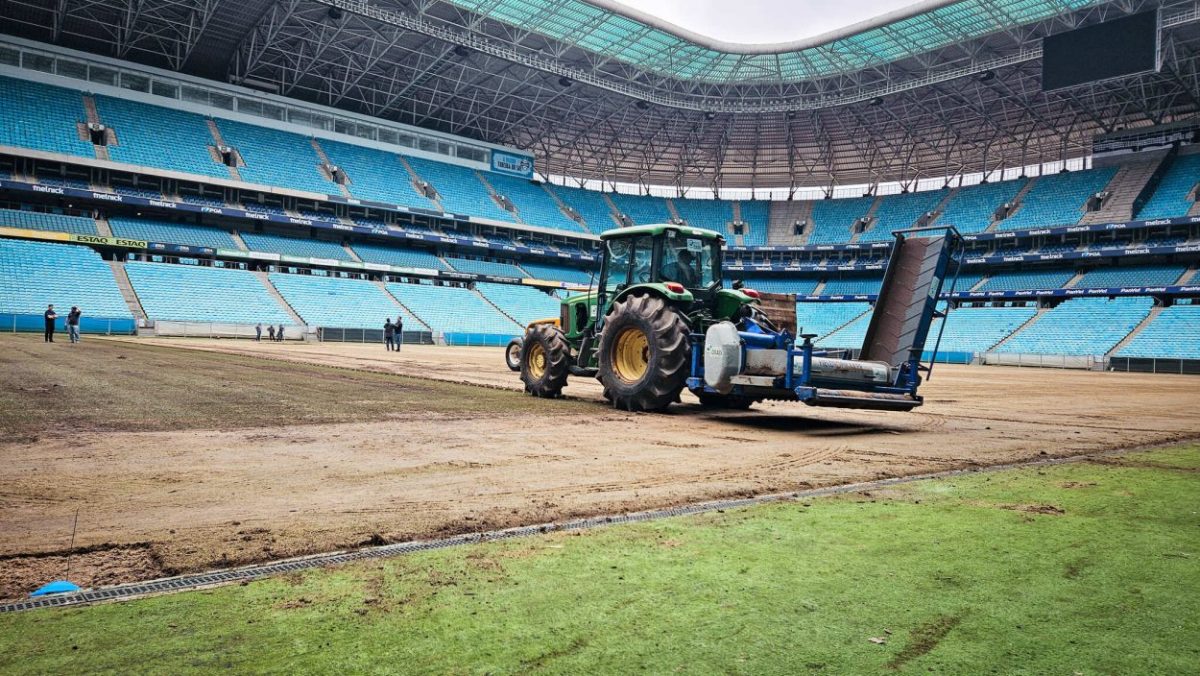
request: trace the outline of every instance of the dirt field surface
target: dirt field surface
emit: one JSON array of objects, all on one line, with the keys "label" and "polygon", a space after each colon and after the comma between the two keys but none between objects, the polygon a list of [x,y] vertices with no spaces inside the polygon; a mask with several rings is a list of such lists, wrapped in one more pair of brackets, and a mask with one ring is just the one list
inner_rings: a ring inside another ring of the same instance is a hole
[{"label": "dirt field surface", "polygon": [[[118,375],[126,363],[153,358],[157,375],[177,364],[182,383],[221,373],[212,399],[189,392],[190,407],[138,425],[135,399],[118,395],[92,413],[126,423],[71,429],[56,420],[76,420],[53,409],[53,389],[35,369],[22,373],[0,403],[9,408],[45,395],[27,414],[12,416],[0,440],[0,597],[12,598],[62,574],[74,512],[80,511],[71,578],[86,587],[350,547],[727,497],[1200,438],[1200,378],[1008,368],[938,366],[923,391],[928,404],[913,414],[828,410],[768,401],[747,412],[705,412],[688,396],[667,414],[629,414],[606,407],[594,380],[574,379],[563,402],[525,398],[500,349],[407,346],[397,355],[375,345],[153,339],[86,341],[75,352],[23,338],[1,340],[0,364],[9,375],[29,363],[78,368],[103,353],[105,368]],[[288,374],[279,396],[307,413],[297,425],[284,406],[272,411],[245,392],[277,386]],[[22,422],[40,415],[49,428],[33,435]],[[122,392],[137,392],[143,382],[132,378],[119,383]],[[243,402],[224,405],[218,418],[208,412],[213,400]],[[361,407],[344,392],[364,390]],[[443,388],[419,379],[449,380]]]}]

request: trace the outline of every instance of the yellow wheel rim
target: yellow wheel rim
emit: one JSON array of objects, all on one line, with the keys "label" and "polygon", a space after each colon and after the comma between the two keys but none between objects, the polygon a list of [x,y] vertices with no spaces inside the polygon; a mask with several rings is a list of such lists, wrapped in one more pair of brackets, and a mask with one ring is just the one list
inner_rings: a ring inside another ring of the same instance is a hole
[{"label": "yellow wheel rim", "polygon": [[531,345],[528,353],[528,369],[531,377],[536,380],[542,378],[546,371],[546,353],[544,347],[540,344],[535,343]]},{"label": "yellow wheel rim", "polygon": [[613,357],[614,370],[621,379],[627,382],[637,382],[645,375],[648,369],[649,355],[649,343],[647,335],[638,328],[627,328],[618,335],[615,345]]}]

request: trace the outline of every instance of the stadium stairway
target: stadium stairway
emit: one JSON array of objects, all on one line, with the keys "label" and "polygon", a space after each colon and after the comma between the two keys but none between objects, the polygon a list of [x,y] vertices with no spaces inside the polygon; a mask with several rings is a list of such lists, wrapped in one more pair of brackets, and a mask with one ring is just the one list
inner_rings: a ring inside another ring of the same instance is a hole
[{"label": "stadium stairway", "polygon": [[373,283],[387,296],[391,298],[396,303],[405,310],[410,317],[418,322],[420,330],[427,331],[432,331],[431,327],[408,306],[399,299],[396,295],[392,293],[385,282],[376,279]]},{"label": "stadium stairway", "polygon": [[823,294],[825,288],[828,280],[821,279],[812,291],[812,295],[819,295]]},{"label": "stadium stairway", "polygon": [[[960,187],[955,187],[948,190],[940,201],[935,205],[931,211],[934,215],[926,225],[931,226],[935,225],[938,219],[945,210],[950,201],[958,194]],[[912,225],[916,227],[916,222]]]},{"label": "stadium stairway", "polygon": [[147,325],[147,316],[125,270],[124,263],[120,261],[106,261],[113,273],[117,288],[140,326]]},{"label": "stadium stairway", "polygon": [[[787,246],[805,243],[813,227],[812,216],[813,202],[808,200],[795,201],[773,202],[770,205],[767,236],[767,244],[774,246],[778,245]],[[798,240],[794,232],[794,226],[797,221],[802,221],[806,223],[804,234],[800,235]]]},{"label": "stadium stairway", "polygon": [[1079,222],[1081,224],[1099,224],[1121,222],[1133,218],[1134,203],[1142,193],[1147,183],[1171,153],[1168,148],[1154,153],[1141,161],[1123,164],[1104,189],[1111,194],[1099,210],[1086,212]]},{"label": "stadium stairway", "polygon": [[[998,342],[990,347],[988,351],[995,351],[1006,343],[1011,340],[1025,329],[1037,321],[1043,315],[1051,308],[1042,307],[1038,309],[1036,313],[1006,336]],[[950,315],[953,315],[953,311],[951,311]]]},{"label": "stadium stairway", "polygon": [[[684,222],[684,220],[679,213],[673,199],[664,199],[668,211],[674,223]],[[733,207],[735,211],[735,220],[740,220],[740,210],[739,205],[735,202]]]},{"label": "stadium stairway", "polygon": [[304,327],[307,324],[304,320],[285,299],[270,281],[267,272],[259,270],[253,273],[255,277],[259,280],[278,305],[286,311],[296,326]]},{"label": "stadium stairway", "polygon": [[1144,319],[1136,326],[1120,341],[1110,350],[1106,353],[1106,356],[1114,356],[1131,342],[1148,326],[1159,316],[1164,308],[1160,306],[1154,306]]},{"label": "stadium stairway", "polygon": [[239,249],[245,251],[249,251],[249,248],[237,230],[231,230],[230,233],[231,237],[234,241]]},{"label": "stadium stairway", "polygon": [[344,243],[342,245],[343,249],[350,258],[352,260],[356,262],[363,262],[357,253],[348,245],[348,244]]},{"label": "stadium stairway", "polygon": [[[101,119],[98,113],[94,97],[83,93],[82,98],[83,104],[86,114],[86,119],[88,124],[97,123],[102,123]],[[111,160],[107,146],[101,145],[93,145],[93,149],[96,159],[105,160]],[[85,124],[79,131],[81,140],[91,140]],[[109,143],[113,143],[114,137],[113,132],[110,130],[105,133]]]},{"label": "stadium stairway", "polygon": [[489,305],[493,307],[498,312],[520,326],[524,327],[525,325],[494,302],[484,294],[480,292],[477,288],[472,288],[471,291]]},{"label": "stadium stairway", "polygon": [[110,225],[106,217],[100,216],[95,219],[96,223],[96,228],[99,235],[107,237],[112,237],[113,235]]},{"label": "stadium stairway", "polygon": [[[1037,183],[1040,177],[1034,177],[1027,180],[1024,186],[1014,196],[1010,202],[1017,205],[1017,209],[1007,215],[1008,218],[1015,214],[1020,208],[1025,196]],[[984,232],[995,232],[1003,220],[999,220],[993,219]],[[999,208],[1002,204],[998,204],[994,207]]]},{"label": "stadium stairway", "polygon": [[[221,159],[215,147],[228,146],[223,137],[221,132],[216,123],[213,119],[207,119],[206,124],[215,144],[214,148],[210,149],[214,160],[221,164]],[[230,177],[234,180],[242,181],[238,167],[226,165]],[[234,153],[238,153],[235,148]]]},{"label": "stadium stairway", "polygon": [[616,227],[623,227],[627,225],[618,216],[621,212],[608,193],[600,193],[600,195],[605,204],[608,208],[611,220],[616,224]]},{"label": "stadium stairway", "polygon": [[486,177],[483,172],[477,170],[473,172],[479,181],[484,185],[492,199],[499,208],[511,214],[518,224],[528,224],[521,216],[517,207],[511,200],[497,191],[494,186]]},{"label": "stadium stairway", "polygon": [[[396,156],[400,163],[408,173],[414,189],[420,194],[425,194],[422,184],[429,184],[416,171],[413,167],[403,155],[397,154]],[[439,210],[445,212],[445,207],[441,204],[440,195],[433,197],[426,196]]]},{"label": "stadium stairway", "polygon": [[580,225],[584,232],[591,233],[593,232],[583,217],[572,209],[550,188],[548,183],[541,183],[541,187],[551,198],[565,216]]},{"label": "stadium stairway", "polygon": [[867,225],[863,230],[854,232],[848,242],[853,243],[857,242],[865,231],[873,228],[877,223],[875,215],[883,198],[882,196],[876,196],[867,211],[863,216],[866,220]]},{"label": "stadium stairway", "polygon": [[[313,149],[322,163],[323,167],[330,167],[334,165],[316,138],[312,136],[309,140]],[[333,176],[328,171],[323,168],[322,172],[332,182],[336,185],[339,191],[344,197],[354,199],[346,184],[335,181]]]},{"label": "stadium stairway", "polygon": [[1198,271],[1200,271],[1200,266],[1194,265],[1186,270],[1176,282],[1175,285],[1188,285],[1196,276]]},{"label": "stadium stairway", "polygon": [[1063,284],[1061,288],[1075,288],[1078,283],[1082,280],[1084,276],[1086,271],[1077,271],[1073,277]]},{"label": "stadium stairway", "polygon": [[1200,200],[1193,202],[1189,208],[1186,215],[1189,216],[1196,216],[1200,215]]}]

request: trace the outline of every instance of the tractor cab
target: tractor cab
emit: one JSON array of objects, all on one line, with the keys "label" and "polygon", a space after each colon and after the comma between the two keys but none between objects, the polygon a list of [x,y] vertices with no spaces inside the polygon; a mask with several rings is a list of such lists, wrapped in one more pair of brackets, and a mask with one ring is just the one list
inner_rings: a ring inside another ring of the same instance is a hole
[{"label": "tractor cab", "polygon": [[695,297],[707,298],[720,285],[723,236],[713,231],[669,225],[631,227],[610,231],[601,236],[603,249],[599,288],[602,295],[617,296],[627,289],[642,284],[661,285],[663,290],[677,294],[689,292]]}]

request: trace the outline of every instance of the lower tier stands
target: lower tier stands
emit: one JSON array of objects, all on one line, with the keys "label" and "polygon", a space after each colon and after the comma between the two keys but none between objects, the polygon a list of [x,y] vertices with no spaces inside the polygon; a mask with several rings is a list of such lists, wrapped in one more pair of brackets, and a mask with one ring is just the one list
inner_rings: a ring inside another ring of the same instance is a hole
[{"label": "lower tier stands", "polygon": [[[978,353],[985,352],[1005,338],[1035,315],[1037,311],[1035,307],[965,307],[951,311],[941,339],[940,352]],[[932,348],[942,327],[942,319],[936,317],[931,325],[927,347]]]},{"label": "lower tier stands", "polygon": [[529,286],[480,282],[475,287],[484,297],[508,316],[523,326],[537,320],[558,317],[560,313],[560,305],[559,300],[544,292]]},{"label": "lower tier stands", "polygon": [[255,324],[260,323],[294,325],[290,315],[277,302],[259,278],[249,271],[215,267],[139,262],[127,262],[125,266],[126,273],[148,318],[152,320]]},{"label": "lower tier stands", "polygon": [[311,327],[362,329],[382,329],[387,320],[402,316],[407,330],[414,330],[421,325],[375,283],[364,280],[314,275],[271,273],[268,279],[295,312]]},{"label": "lower tier stands", "polygon": [[440,270],[449,270],[448,266],[434,253],[416,249],[402,249],[382,245],[363,243],[352,244],[352,249],[364,262],[391,265],[410,268]]},{"label": "lower tier stands", "polygon": [[387,285],[388,290],[415,314],[419,317],[436,333],[458,333],[515,336],[522,333],[522,327],[499,311],[474,291],[460,287],[439,286],[424,284],[406,284],[392,283]]},{"label": "lower tier stands", "polygon": [[323,240],[309,238],[303,239],[260,233],[241,232],[241,237],[250,250],[299,257],[340,260],[345,261],[352,260],[350,256],[340,244]]},{"label": "lower tier stands", "polygon": [[[816,334],[818,344],[827,336],[838,329],[863,316],[870,311],[872,306],[868,303],[852,302],[798,302],[797,307],[797,334]],[[861,341],[849,347],[861,347]]]},{"label": "lower tier stands", "polygon": [[[122,332],[133,331],[133,315],[119,292],[111,269],[95,251],[84,246],[5,239],[0,239],[0,314],[27,315],[30,330],[40,328],[47,305],[53,304],[60,317],[60,328],[71,306],[79,306],[87,319],[115,319],[125,322]],[[8,330],[10,318],[5,318],[0,329]],[[82,330],[88,330],[90,323],[85,323]]]},{"label": "lower tier stands", "polygon": [[0,226],[36,230],[66,232],[74,234],[98,235],[94,219],[87,217],[13,209],[0,209]]},{"label": "lower tier stands", "polygon": [[1166,308],[1115,354],[1119,357],[1144,358],[1200,359],[1200,304],[1182,305],[1178,304]]},{"label": "lower tier stands", "polygon": [[236,243],[227,231],[213,227],[185,224],[169,221],[143,218],[111,217],[108,222],[114,236],[155,242],[177,244],[218,249],[237,249]]},{"label": "lower tier stands", "polygon": [[[998,348],[997,352],[1017,354],[1067,355],[1104,355],[1123,339],[1147,316],[1153,305],[1153,299],[1145,297],[1120,297],[1116,298],[1083,298],[1068,300],[1045,312]],[[959,318],[952,314],[951,325]]]}]

